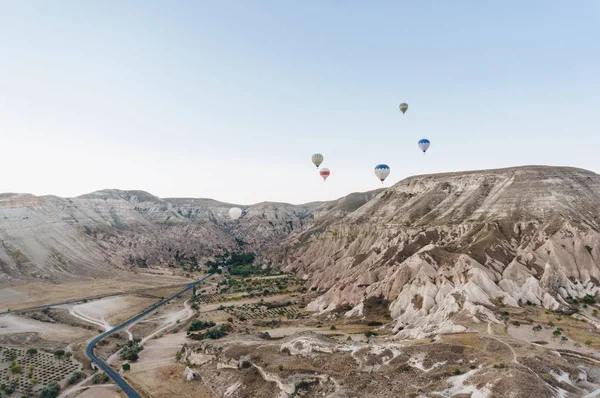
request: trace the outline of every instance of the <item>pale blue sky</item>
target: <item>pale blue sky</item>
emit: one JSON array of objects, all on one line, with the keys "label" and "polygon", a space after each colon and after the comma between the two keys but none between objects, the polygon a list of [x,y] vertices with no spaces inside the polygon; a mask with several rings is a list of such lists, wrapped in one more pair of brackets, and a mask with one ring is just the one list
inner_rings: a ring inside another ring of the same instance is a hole
[{"label": "pale blue sky", "polygon": [[[209,1],[0,1],[0,135],[2,146],[0,191],[73,196],[104,188],[143,189],[159,196],[195,196],[246,204],[265,200],[297,203],[336,198],[351,192],[381,187],[372,170],[378,163],[388,163],[392,171],[384,187],[415,174],[533,164],[569,165],[600,171],[600,2],[596,1]],[[321,152],[332,175],[324,184],[309,160],[313,152]],[[416,142],[425,137],[433,142],[426,156],[421,155]],[[411,106],[404,117],[397,109],[401,101]]]}]

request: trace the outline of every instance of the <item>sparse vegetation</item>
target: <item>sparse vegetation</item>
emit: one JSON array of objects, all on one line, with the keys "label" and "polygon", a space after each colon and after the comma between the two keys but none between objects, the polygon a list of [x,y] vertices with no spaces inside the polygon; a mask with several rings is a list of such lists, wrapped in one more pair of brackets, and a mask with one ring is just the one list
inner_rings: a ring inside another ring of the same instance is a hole
[{"label": "sparse vegetation", "polygon": [[40,398],[57,398],[60,392],[60,386],[56,381],[52,381],[40,392],[39,397]]},{"label": "sparse vegetation", "polygon": [[123,349],[120,356],[121,360],[126,360],[134,362],[139,358],[139,352],[143,350],[143,346],[140,345],[141,339],[137,338],[132,340],[127,341],[127,343]]},{"label": "sparse vegetation", "polygon": [[497,369],[505,369],[506,367],[505,362],[503,361],[498,364],[495,364],[493,367]]},{"label": "sparse vegetation", "polygon": [[200,320],[196,319],[191,322],[191,323],[187,330],[187,331],[191,332],[192,331],[199,331],[212,327],[216,326],[216,324],[215,323],[211,321],[207,322]]},{"label": "sparse vegetation", "polygon": [[72,385],[77,383],[82,377],[83,376],[82,372],[81,372],[77,371],[79,372],[74,372],[70,377],[68,382]]}]

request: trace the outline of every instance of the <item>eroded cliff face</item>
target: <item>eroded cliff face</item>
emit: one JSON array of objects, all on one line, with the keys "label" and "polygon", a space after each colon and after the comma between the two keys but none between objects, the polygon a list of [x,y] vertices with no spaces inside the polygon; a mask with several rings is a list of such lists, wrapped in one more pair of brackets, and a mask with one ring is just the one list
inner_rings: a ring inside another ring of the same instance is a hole
[{"label": "eroded cliff face", "polygon": [[[102,190],[75,198],[68,199],[51,196],[41,197],[19,194],[0,194],[0,282],[31,278],[56,280],[108,274],[115,267],[123,268],[167,266],[174,265],[176,254],[195,259],[201,264],[212,255],[227,250],[261,251],[262,247],[275,247],[283,238],[313,225],[317,219],[342,216],[364,204],[378,192],[354,194],[336,201],[294,205],[279,203],[262,203],[250,206],[235,205],[208,199],[173,198],[162,199],[143,191]],[[243,207],[244,213],[239,222],[233,224],[227,211],[234,206]]]},{"label": "eroded cliff face", "polygon": [[598,293],[600,250],[600,176],[584,170],[552,167],[523,167],[510,169],[444,174],[412,177],[383,192],[357,210],[331,222],[320,223],[287,239],[288,252],[280,255],[279,260],[305,278],[309,286],[324,289],[325,293],[309,305],[311,310],[328,311],[345,304],[355,306],[347,315],[360,315],[366,298],[381,297],[387,300],[399,337],[422,337],[442,332],[462,331],[466,328],[453,321],[457,315],[472,317],[475,322],[499,322],[489,308],[499,302],[513,307],[526,302],[555,309],[568,298]]}]

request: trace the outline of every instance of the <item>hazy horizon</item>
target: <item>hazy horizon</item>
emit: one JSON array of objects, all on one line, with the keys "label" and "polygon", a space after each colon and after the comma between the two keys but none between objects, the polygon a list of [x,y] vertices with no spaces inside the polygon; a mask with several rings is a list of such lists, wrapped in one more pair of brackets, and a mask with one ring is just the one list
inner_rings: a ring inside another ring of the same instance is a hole
[{"label": "hazy horizon", "polygon": [[[216,3],[139,1],[123,3],[30,1],[4,4],[0,22],[0,48],[5,62],[0,62],[0,130],[4,151],[0,191],[71,197],[113,187],[141,189],[159,197],[208,198],[229,203],[250,204],[266,201],[298,204],[326,200],[386,187],[412,175],[542,164],[557,164],[600,171],[598,124],[600,120],[600,45],[599,2],[583,1],[574,6],[560,2],[445,3],[349,2],[343,4],[312,2],[292,4],[273,1]],[[314,152],[322,153],[332,176],[324,183],[309,159]],[[379,163],[389,164],[392,173],[382,186],[372,171]],[[418,151],[417,140],[428,137],[433,144],[425,156]],[[397,110],[401,101],[410,104],[405,116]]]}]

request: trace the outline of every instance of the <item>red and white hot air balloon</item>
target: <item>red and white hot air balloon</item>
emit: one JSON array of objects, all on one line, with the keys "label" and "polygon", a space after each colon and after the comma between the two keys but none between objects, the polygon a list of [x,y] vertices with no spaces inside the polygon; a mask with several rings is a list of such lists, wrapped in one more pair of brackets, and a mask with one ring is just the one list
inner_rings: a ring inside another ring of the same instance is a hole
[{"label": "red and white hot air balloon", "polygon": [[328,178],[330,174],[330,170],[327,168],[322,168],[319,173],[321,177],[322,177],[324,181]]}]

